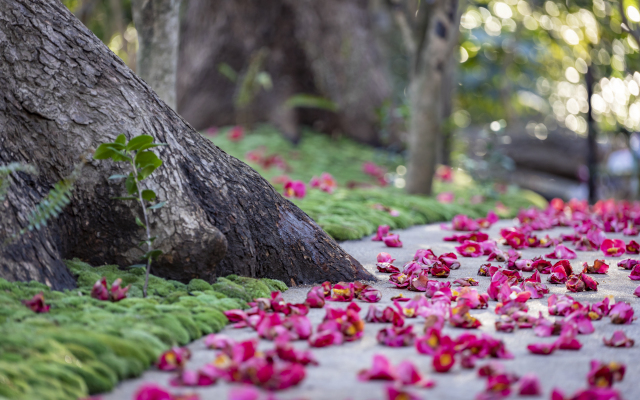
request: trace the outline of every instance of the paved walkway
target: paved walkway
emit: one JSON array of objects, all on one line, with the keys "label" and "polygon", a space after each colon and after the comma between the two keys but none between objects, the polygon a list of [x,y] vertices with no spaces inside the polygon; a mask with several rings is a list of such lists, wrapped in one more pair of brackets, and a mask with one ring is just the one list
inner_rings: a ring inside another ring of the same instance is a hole
[{"label": "paved walkway", "polygon": [[[484,324],[477,330],[467,330],[446,326],[443,332],[454,337],[466,332],[476,333],[485,332],[504,341],[507,347],[516,357],[512,360],[498,360],[511,372],[521,375],[532,372],[538,375],[543,387],[543,398],[547,400],[553,387],[562,388],[567,395],[587,386],[586,377],[591,359],[626,363],[627,369],[625,380],[614,385],[627,400],[640,399],[640,362],[640,320],[628,325],[612,325],[608,318],[594,322],[595,333],[577,337],[584,344],[580,351],[557,351],[549,356],[531,355],[526,348],[527,344],[538,342],[551,342],[557,338],[537,338],[531,329],[517,330],[513,333],[495,332],[494,323],[497,317],[494,312],[496,301],[491,301],[488,309],[470,311]],[[414,347],[390,348],[377,344],[375,336],[380,329],[388,324],[366,323],[364,339],[342,345],[312,350],[321,365],[307,367],[307,378],[297,387],[276,393],[278,399],[387,399],[383,388],[387,382],[361,382],[356,379],[357,371],[371,367],[373,354],[385,354],[395,365],[406,358],[412,360],[424,374],[436,381],[436,387],[429,389],[408,389],[424,399],[452,399],[469,400],[485,388],[485,380],[478,378],[476,370],[464,370],[457,364],[449,373],[439,374],[431,371],[431,357],[419,354]],[[400,267],[410,260],[418,248],[431,248],[437,255],[447,252],[454,252],[455,243],[442,241],[443,237],[452,233],[443,230],[436,224],[396,231],[404,244],[404,248],[388,248],[381,242],[372,242],[368,236],[362,240],[341,243],[342,247],[381,279],[375,286],[383,293],[383,300],[376,305],[382,308],[393,303],[389,299],[400,291],[388,282],[388,274],[378,273],[375,267],[376,256],[380,251],[388,252],[398,260],[393,264]],[[606,295],[614,295],[616,300],[630,302],[636,310],[636,315],[640,314],[640,299],[631,295],[639,283],[628,279],[629,271],[619,270],[615,265],[621,258],[609,259],[610,269],[608,275],[591,275],[600,283],[598,292],[571,293],[577,301],[599,301]],[[172,374],[151,370],[138,379],[123,382],[111,393],[104,396],[104,400],[129,400],[142,382],[155,382],[167,386]],[[491,278],[476,276],[477,269],[488,258],[484,256],[476,259],[459,257],[462,268],[452,271],[449,280],[465,277],[475,277],[479,282],[478,293],[486,292]],[[201,339],[189,345],[193,354],[188,369],[197,369],[213,360],[215,351],[206,349]],[[197,391],[203,400],[225,400],[231,385],[220,382],[213,386],[193,390],[177,388],[176,392]],[[620,328],[638,343],[633,348],[611,348],[603,346],[602,337],[609,337]],[[603,258],[602,252],[577,252],[578,258],[571,261],[574,270],[581,269],[582,262]],[[305,301],[308,286],[289,289],[284,295],[286,301],[296,303]],[[237,329],[226,328],[223,332],[238,341],[258,336],[251,328]],[[539,310],[547,317],[547,296],[539,300],[528,300],[530,314],[537,315]],[[500,228],[514,225],[513,221],[502,221],[487,231],[492,239],[498,238]],[[324,309],[312,309],[308,315],[314,327],[323,319]],[[552,249],[523,249],[523,258],[530,258],[550,252]],[[423,318],[406,319],[406,323],[416,325],[413,331],[422,332]],[[561,233],[572,233],[566,227],[540,233],[556,237]],[[566,294],[565,286],[548,284],[551,293]],[[370,304],[359,302],[363,319]],[[273,346],[271,342],[261,341],[261,347],[267,349]],[[346,303],[327,303],[334,307],[346,307]],[[300,348],[307,348],[307,343],[302,341],[295,344]],[[611,238],[622,238],[622,235],[606,234]],[[416,293],[402,290],[407,297]],[[484,365],[489,360],[480,360],[477,365]],[[549,275],[541,275],[544,283]]]}]

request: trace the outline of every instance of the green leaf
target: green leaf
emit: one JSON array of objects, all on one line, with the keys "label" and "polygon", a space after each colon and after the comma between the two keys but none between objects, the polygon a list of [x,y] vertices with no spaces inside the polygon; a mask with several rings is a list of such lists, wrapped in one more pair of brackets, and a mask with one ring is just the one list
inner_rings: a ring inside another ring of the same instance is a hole
[{"label": "green leaf", "polygon": [[163,253],[162,250],[156,249],[155,249],[144,254],[142,258],[145,259],[152,259],[156,258],[162,254]]},{"label": "green leaf", "polygon": [[156,154],[151,151],[139,151],[136,155],[134,160],[137,168],[142,169],[148,166],[152,165],[156,166],[156,168],[162,165],[162,161],[158,158]]},{"label": "green leaf", "polygon": [[[122,151],[112,146],[112,148],[115,154],[111,156],[114,161],[126,161],[130,162],[131,161],[131,157],[130,157]],[[124,149],[124,147],[121,148]]]},{"label": "green leaf", "polygon": [[153,243],[157,237],[154,236],[154,237],[149,238],[148,240],[144,240],[138,243],[138,247],[142,247],[145,244],[153,244]]},{"label": "green leaf", "polygon": [[128,194],[133,195],[138,193],[138,188],[135,179],[131,173],[127,178],[125,184]]},{"label": "green leaf", "polygon": [[140,151],[136,154],[135,161],[136,167],[138,170],[138,179],[142,180],[149,176],[155,169],[162,165],[162,161],[151,151]]},{"label": "green leaf", "polygon": [[139,217],[136,217],[135,221],[137,225],[141,227],[146,228],[146,225],[143,223]]},{"label": "green leaf", "polygon": [[154,166],[149,166],[145,168],[140,170],[138,174],[138,178],[139,180],[143,180],[147,178],[152,173],[158,168]]},{"label": "green leaf", "polygon": [[156,193],[152,190],[147,189],[142,191],[141,195],[143,199],[148,201],[152,201],[156,199]]},{"label": "green leaf", "polygon": [[153,143],[153,137],[149,135],[140,135],[133,138],[132,138],[126,146],[126,150],[128,151],[132,151],[139,150],[141,146]]},{"label": "green leaf", "polygon": [[128,175],[114,174],[107,179],[111,180],[118,179],[123,179],[128,177]]},{"label": "green leaf", "polygon": [[97,149],[93,155],[93,159],[99,160],[102,159],[107,159],[112,157],[112,156],[115,152],[113,148],[109,146],[112,143],[102,143]]},{"label": "green leaf", "polygon": [[136,264],[129,266],[129,268],[146,268],[147,265],[145,264]]},{"label": "green leaf", "polygon": [[153,210],[162,208],[166,203],[166,201],[162,201],[164,202],[160,202],[153,205],[148,208],[149,210]]},{"label": "green leaf", "polygon": [[126,138],[124,134],[119,134],[121,135],[118,135],[115,141],[116,144],[125,145],[126,143]]},{"label": "green leaf", "polygon": [[126,196],[122,197],[111,197],[111,199],[122,200],[138,200],[138,198],[137,197],[129,196]]},{"label": "green leaf", "polygon": [[142,146],[138,149],[140,151],[145,150],[151,148],[163,146],[168,146],[168,144],[164,143],[149,143],[151,144],[146,144]]}]

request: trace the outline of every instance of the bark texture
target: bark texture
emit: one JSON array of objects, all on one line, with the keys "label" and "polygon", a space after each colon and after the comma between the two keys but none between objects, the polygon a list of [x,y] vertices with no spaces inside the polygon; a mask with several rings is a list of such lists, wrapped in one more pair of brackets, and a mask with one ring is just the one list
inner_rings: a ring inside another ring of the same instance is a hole
[{"label": "bark texture", "polygon": [[436,0],[432,2],[422,2],[419,8],[415,29],[415,50],[411,68],[411,81],[409,86],[411,106],[411,116],[409,136],[409,150],[407,192],[414,194],[431,194],[433,177],[435,170],[442,125],[442,110],[441,106],[442,84],[446,74],[446,70],[458,39],[459,14],[457,0]]},{"label": "bark texture", "polygon": [[[0,163],[23,162],[36,166],[41,173],[36,177],[20,174],[14,177],[6,201],[0,204],[0,241],[26,226],[28,213],[55,183],[70,173],[82,153],[123,133],[129,138],[143,133],[169,145],[157,151],[164,164],[145,183],[169,204],[153,214],[153,231],[158,236],[156,246],[165,252],[152,266],[152,273],[184,282],[196,277],[210,281],[217,276],[235,273],[248,276],[278,278],[290,284],[359,279],[374,279],[357,261],[347,254],[303,212],[281,196],[254,170],[219,149],[196,132],[58,1],[6,0],[0,3],[0,115]],[[125,172],[122,167],[109,161],[89,161],[76,185],[71,205],[44,229],[26,235],[0,251],[0,276],[10,280],[38,280],[58,289],[73,286],[74,280],[62,262],[66,258],[78,257],[94,265],[116,263],[124,266],[137,263],[142,252],[136,245],[143,233],[133,220],[139,211],[120,201],[109,198],[125,193],[121,183],[107,180],[108,176]]]},{"label": "bark texture", "polygon": [[[339,131],[362,142],[379,144],[376,111],[390,95],[391,89],[373,36],[366,0],[325,0],[321,1],[273,0],[264,3],[247,0],[190,0],[183,20],[179,61],[178,110],[197,129],[245,122],[239,121],[233,99],[237,99],[239,82],[233,82],[218,71],[220,65],[227,64],[239,73],[239,79],[243,78],[253,57],[260,51],[266,51],[267,55],[262,68],[272,77],[273,89],[259,91],[246,112],[252,122],[269,121],[279,126],[288,137],[296,139],[300,124],[312,125],[317,129],[328,132]],[[291,109],[283,103],[293,95],[302,93],[322,96],[337,104],[337,112],[301,108]]]},{"label": "bark texture", "polygon": [[132,0],[132,6],[134,23],[138,34],[138,48],[136,72],[156,93],[170,108],[176,109],[176,80],[178,55],[179,17],[179,12],[181,0]]}]

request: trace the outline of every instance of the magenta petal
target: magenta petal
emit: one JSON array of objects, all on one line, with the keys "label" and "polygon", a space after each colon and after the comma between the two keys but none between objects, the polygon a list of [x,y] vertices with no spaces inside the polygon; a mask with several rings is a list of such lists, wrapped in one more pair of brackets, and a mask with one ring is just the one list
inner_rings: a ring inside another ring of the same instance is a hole
[{"label": "magenta petal", "polygon": [[609,347],[630,347],[634,346],[635,342],[633,339],[627,337],[624,331],[618,330],[613,333],[612,338],[606,339],[608,338],[603,338],[604,344]]},{"label": "magenta petal", "polygon": [[386,246],[389,247],[402,247],[402,242],[401,242],[398,234],[388,234],[390,235],[384,237],[383,240]]},{"label": "magenta petal", "polygon": [[390,362],[384,355],[377,354],[373,356],[373,361],[371,369],[367,370],[361,370],[358,374],[358,379],[362,381],[375,380],[397,380],[397,375],[395,369]]},{"label": "magenta petal", "polygon": [[537,376],[532,373],[523,375],[520,379],[519,384],[519,389],[518,394],[521,396],[529,395],[530,396],[540,396],[542,392],[541,389],[539,380]]},{"label": "magenta petal", "polygon": [[630,324],[637,318],[634,318],[634,311],[630,304],[625,302],[618,302],[610,309],[609,316],[613,324]]},{"label": "magenta petal", "polygon": [[547,355],[551,354],[556,350],[557,346],[555,342],[551,343],[536,343],[528,345],[527,348],[530,352],[534,354]]},{"label": "magenta petal", "polygon": [[171,393],[160,386],[153,384],[144,384],[139,387],[134,396],[134,400],[175,400]]},{"label": "magenta petal", "polygon": [[372,241],[381,241],[388,235],[390,230],[390,226],[388,225],[380,225],[377,230],[377,234],[372,238]]},{"label": "magenta petal", "polygon": [[625,254],[626,250],[626,245],[624,241],[619,239],[605,239],[602,243],[600,247],[601,251],[605,254],[605,256],[619,257]]}]

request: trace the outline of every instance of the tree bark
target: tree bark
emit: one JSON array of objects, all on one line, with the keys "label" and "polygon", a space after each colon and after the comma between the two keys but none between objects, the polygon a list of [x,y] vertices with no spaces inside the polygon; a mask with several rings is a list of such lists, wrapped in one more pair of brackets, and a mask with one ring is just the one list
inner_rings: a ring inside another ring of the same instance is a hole
[{"label": "tree bark", "polygon": [[[366,2],[362,0],[335,0],[313,1],[273,0],[266,3],[247,0],[191,0],[187,7],[182,27],[179,63],[178,110],[197,129],[233,124],[237,121],[233,100],[238,94],[238,81],[234,82],[219,72],[220,65],[226,64],[238,73],[240,80],[254,54],[263,49],[269,52],[262,69],[270,75],[273,82],[272,90],[260,90],[246,111],[253,122],[271,122],[280,128],[288,138],[296,138],[301,124],[313,126],[317,129],[330,133],[338,131],[361,142],[379,144],[376,111],[390,95],[391,91],[387,75],[374,40]],[[294,94],[309,94],[323,97],[337,104],[337,112],[301,108],[291,109],[284,104]]]},{"label": "tree bark", "polygon": [[138,34],[138,48],[136,72],[158,95],[171,109],[176,109],[176,81],[178,52],[179,18],[180,0],[132,0],[132,6],[134,23]]},{"label": "tree bark", "polygon": [[[36,177],[23,174],[14,175],[7,199],[0,206],[0,242],[26,226],[28,213],[55,183],[70,173],[82,153],[123,133],[129,138],[143,133],[169,145],[157,151],[164,163],[145,183],[168,205],[152,214],[153,233],[158,236],[154,246],[165,252],[152,266],[152,274],[182,281],[199,278],[211,281],[217,276],[232,274],[280,279],[289,284],[375,278],[341,248],[303,212],[279,194],[254,170],[222,151],[196,132],[58,1],[6,0],[0,3],[0,123],[0,163],[21,162],[35,165],[41,173]],[[76,256],[94,265],[114,263],[124,266],[138,263],[142,252],[137,246],[143,232],[133,221],[139,210],[126,203],[110,198],[125,193],[121,182],[109,181],[108,176],[125,172],[122,167],[111,162],[90,160],[76,185],[71,204],[60,216],[42,229],[23,236],[0,251],[0,276],[10,280],[39,280],[57,289],[73,287],[75,282],[61,260]]]},{"label": "tree bark", "polygon": [[457,0],[436,0],[432,2],[420,2],[416,24],[416,51],[412,61],[410,86],[411,116],[409,138],[409,150],[407,192],[414,194],[431,194],[433,177],[438,155],[438,139],[441,134],[442,116],[440,104],[443,77],[449,60],[457,43],[457,33],[460,16],[457,9]]}]

